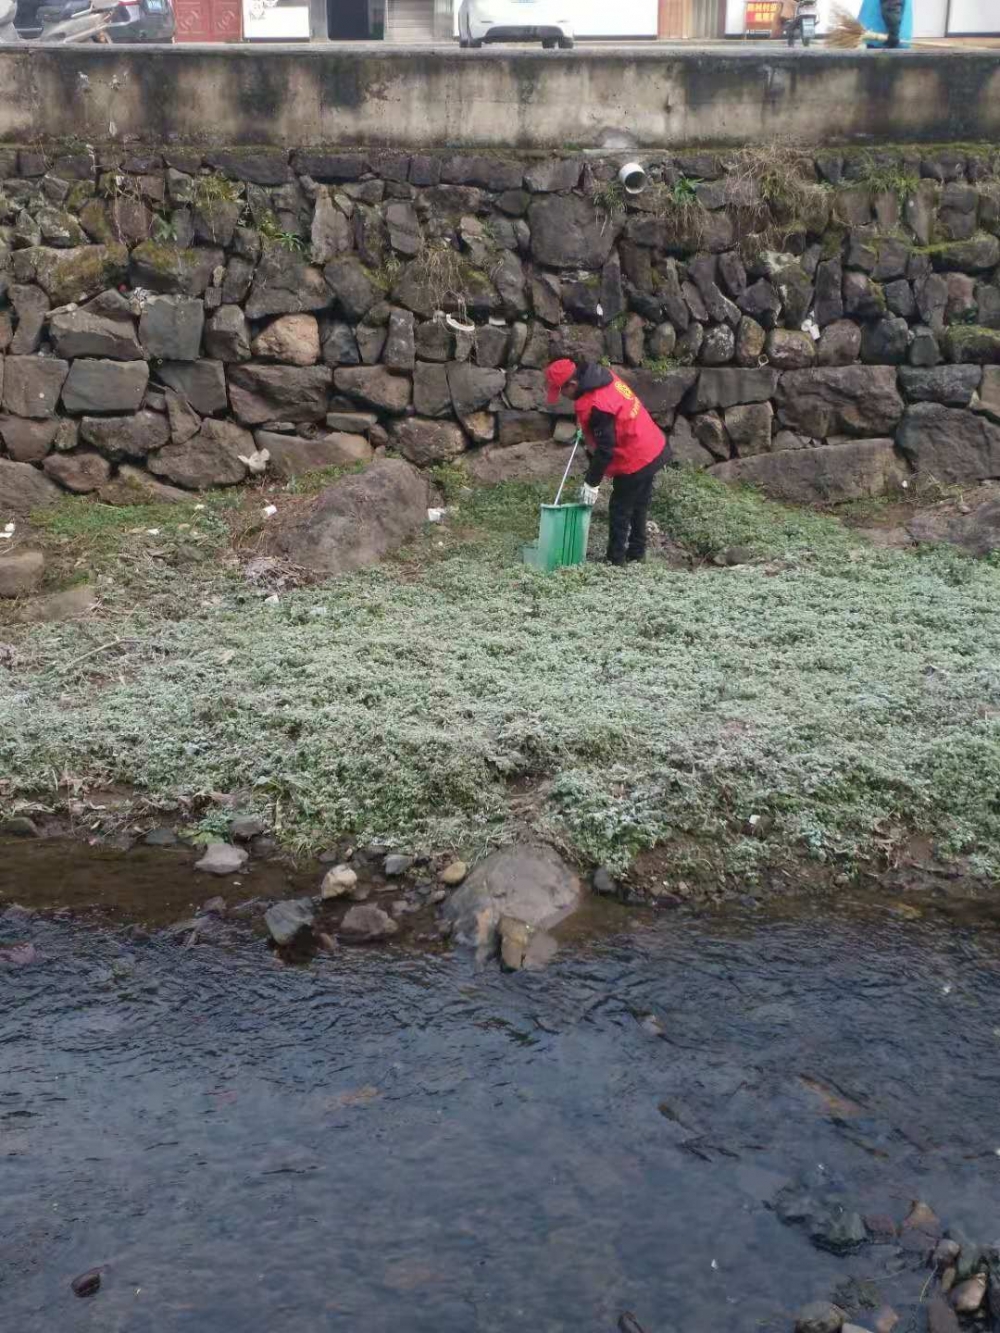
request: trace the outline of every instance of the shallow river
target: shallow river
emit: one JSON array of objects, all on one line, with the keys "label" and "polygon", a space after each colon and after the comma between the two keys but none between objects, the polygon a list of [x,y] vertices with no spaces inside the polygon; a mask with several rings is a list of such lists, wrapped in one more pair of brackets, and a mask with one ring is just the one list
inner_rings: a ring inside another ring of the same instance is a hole
[{"label": "shallow river", "polygon": [[[307,1331],[612,1330],[623,1310],[633,1310],[648,1333],[789,1329],[792,1310],[854,1276],[871,1277],[906,1316],[925,1275],[898,1270],[894,1247],[871,1246],[847,1260],[818,1250],[766,1207],[783,1184],[800,1178],[839,1192],[848,1206],[901,1218],[915,1196],[984,1241],[1000,1234],[1000,936],[994,926],[899,920],[883,906],[848,914],[802,903],[766,914],[743,908],[705,918],[615,916],[616,934],[570,942],[545,973],[504,975],[449,955],[347,949],[300,969],[281,967],[256,940],[184,949],[158,935],[138,940],[119,928],[33,918],[0,923],[0,944],[31,941],[41,956],[29,966],[0,965],[0,1326],[15,1333],[303,1333]],[[105,1269],[98,1295],[78,1300],[68,1282],[94,1265]]]}]

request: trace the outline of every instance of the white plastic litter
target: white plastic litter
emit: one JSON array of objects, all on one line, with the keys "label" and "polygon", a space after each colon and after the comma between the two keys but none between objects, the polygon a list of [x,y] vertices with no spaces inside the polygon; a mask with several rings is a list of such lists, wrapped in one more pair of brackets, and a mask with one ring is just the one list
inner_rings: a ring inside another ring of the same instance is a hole
[{"label": "white plastic litter", "polygon": [[264,606],[273,607],[279,605],[279,597],[277,593],[273,593],[264,599],[263,604]]},{"label": "white plastic litter", "polygon": [[238,455],[240,460],[252,475],[262,475],[266,470],[270,455],[267,449],[253,451],[249,456]]},{"label": "white plastic litter", "polygon": [[430,523],[439,523],[442,521],[446,511],[444,508],[434,508],[432,507],[427,509],[427,518]]},{"label": "white plastic litter", "polygon": [[269,504],[264,506],[262,511],[265,517],[270,517],[277,513],[277,507],[273,504]]},{"label": "white plastic litter", "polygon": [[156,536],[160,535],[160,529],[156,528],[151,528],[146,530],[146,534],[152,536]]}]

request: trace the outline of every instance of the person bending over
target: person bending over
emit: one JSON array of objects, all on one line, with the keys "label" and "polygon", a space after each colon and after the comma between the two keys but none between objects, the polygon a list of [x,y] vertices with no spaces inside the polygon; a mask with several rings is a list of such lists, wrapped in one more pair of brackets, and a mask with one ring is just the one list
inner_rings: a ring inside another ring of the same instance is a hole
[{"label": "person bending over", "polygon": [[582,431],[590,461],[581,494],[581,501],[592,506],[598,497],[598,489],[606,476],[612,478],[607,562],[616,566],[645,559],[647,540],[647,514],[657,473],[670,460],[670,448],[665,436],[631,388],[603,365],[562,359],[549,364],[546,373],[548,403],[555,404],[562,395],[574,402],[577,421]]}]

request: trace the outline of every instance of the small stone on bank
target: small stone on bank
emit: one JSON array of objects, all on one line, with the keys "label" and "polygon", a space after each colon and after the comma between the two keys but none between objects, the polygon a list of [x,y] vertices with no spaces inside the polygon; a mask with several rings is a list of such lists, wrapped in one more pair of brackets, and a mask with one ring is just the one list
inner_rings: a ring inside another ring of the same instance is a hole
[{"label": "small stone on bank", "polygon": [[798,1313],[795,1326],[796,1333],[840,1333],[846,1318],[845,1312],[837,1306],[829,1302],[817,1301],[805,1305]]},{"label": "small stone on bank", "polygon": [[453,887],[461,884],[468,874],[468,865],[463,861],[457,860],[452,862],[442,870],[439,876],[440,882],[446,886]]},{"label": "small stone on bank", "polygon": [[413,863],[413,857],[399,854],[391,854],[385,857],[384,866],[384,872],[389,878],[402,876],[409,870]]},{"label": "small stone on bank", "polygon": [[245,842],[262,835],[266,831],[263,823],[255,817],[240,817],[231,821],[230,826],[231,836],[238,841]]},{"label": "small stone on bank", "polygon": [[75,1295],[79,1297],[88,1297],[97,1293],[101,1284],[101,1274],[99,1269],[92,1269],[74,1278],[71,1283],[71,1287]]},{"label": "small stone on bank", "polygon": [[242,869],[249,857],[246,851],[227,843],[217,842],[209,845],[204,856],[195,865],[196,870],[221,876],[237,873]]},{"label": "small stone on bank", "polygon": [[592,878],[592,887],[596,893],[604,895],[613,895],[617,893],[617,883],[611,875],[603,866],[594,871]]},{"label": "small stone on bank", "polygon": [[375,942],[397,933],[398,925],[386,912],[372,904],[352,906],[345,915],[340,925],[340,934],[347,941],[353,943]]},{"label": "small stone on bank", "polygon": [[25,816],[15,816],[0,822],[0,836],[17,837],[39,837],[39,831],[34,822]]},{"label": "small stone on bank", "polygon": [[353,891],[357,885],[358,877],[355,871],[346,865],[340,864],[328,871],[324,877],[321,887],[321,898],[326,899],[336,899]]},{"label": "small stone on bank", "polygon": [[275,943],[279,946],[289,944],[301,931],[312,928],[314,916],[308,899],[280,901],[269,908],[265,914],[265,923]]},{"label": "small stone on bank", "polygon": [[974,1314],[980,1309],[986,1296],[987,1280],[985,1274],[978,1274],[960,1283],[951,1294],[951,1301],[954,1308],[959,1314]]},{"label": "small stone on bank", "polygon": [[177,835],[172,829],[165,827],[159,827],[149,830],[143,837],[142,841],[144,845],[152,847],[176,846],[179,840]]}]

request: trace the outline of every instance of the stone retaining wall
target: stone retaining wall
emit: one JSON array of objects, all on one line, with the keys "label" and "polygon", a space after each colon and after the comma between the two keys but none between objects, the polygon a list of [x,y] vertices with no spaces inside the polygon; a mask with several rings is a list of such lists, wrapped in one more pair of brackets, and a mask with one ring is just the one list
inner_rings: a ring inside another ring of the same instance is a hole
[{"label": "stone retaining wall", "polygon": [[421,466],[466,460],[475,475],[493,477],[553,454],[571,434],[568,405],[546,410],[542,370],[555,355],[602,359],[620,370],[670,433],[677,458],[794,500],[841,500],[879,493],[918,469],[950,483],[1000,476],[1000,181],[993,148],[809,153],[781,148],[645,155],[651,187],[628,200],[617,183],[618,160],[300,150],[98,149],[76,143],[63,149],[0,148],[0,512],[24,513],[67,489],[111,501],[236,484],[265,464],[278,476],[361,461],[388,447]]}]

